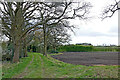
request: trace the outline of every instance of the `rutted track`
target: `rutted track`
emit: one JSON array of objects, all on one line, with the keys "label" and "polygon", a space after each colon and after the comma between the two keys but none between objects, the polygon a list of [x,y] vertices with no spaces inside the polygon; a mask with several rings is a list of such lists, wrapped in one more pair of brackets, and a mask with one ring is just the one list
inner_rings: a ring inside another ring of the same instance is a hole
[{"label": "rutted track", "polygon": [[27,66],[24,71],[25,72],[23,72],[16,76],[13,76],[13,78],[22,78],[27,75],[28,67],[30,66],[34,59],[34,55],[32,58],[32,62],[31,60],[28,66],[27,64]]},{"label": "rutted track", "polygon": [[41,76],[43,77],[45,73],[44,65],[43,60],[40,55],[39,55],[41,62],[41,69],[42,73]]},{"label": "rutted track", "polygon": [[52,57],[62,61],[65,62],[73,64],[86,65],[118,65],[118,52],[64,52],[63,54],[59,55],[53,55]]}]

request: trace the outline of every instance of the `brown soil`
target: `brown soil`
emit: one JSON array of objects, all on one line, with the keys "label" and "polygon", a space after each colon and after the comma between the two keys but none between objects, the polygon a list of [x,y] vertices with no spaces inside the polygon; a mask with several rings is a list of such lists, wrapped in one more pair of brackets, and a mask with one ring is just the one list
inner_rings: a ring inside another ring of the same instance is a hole
[{"label": "brown soil", "polygon": [[52,57],[61,61],[68,63],[79,65],[88,65],[86,66],[96,65],[100,66],[100,65],[104,66],[102,65],[118,65],[118,52],[64,52],[63,54],[59,55],[53,55]]}]

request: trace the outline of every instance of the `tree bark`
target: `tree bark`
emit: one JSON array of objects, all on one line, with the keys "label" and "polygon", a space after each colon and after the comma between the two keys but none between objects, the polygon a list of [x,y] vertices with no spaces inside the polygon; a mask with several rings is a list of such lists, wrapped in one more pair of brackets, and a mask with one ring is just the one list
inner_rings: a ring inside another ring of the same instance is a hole
[{"label": "tree bark", "polygon": [[19,45],[20,54],[19,52],[20,58],[24,57],[23,48],[22,41],[20,41],[20,47]]},{"label": "tree bark", "polygon": [[27,46],[26,39],[24,39],[23,46],[24,57],[25,57],[29,56],[27,54]]},{"label": "tree bark", "polygon": [[25,49],[24,57],[25,57],[29,56],[27,54],[27,45],[25,45],[24,51]]},{"label": "tree bark", "polygon": [[19,44],[15,44],[15,45],[14,49],[15,47],[13,59],[13,63],[19,62],[19,52],[20,52],[19,48]]},{"label": "tree bark", "polygon": [[46,56],[47,56],[47,41],[46,38],[47,40],[46,35],[46,28],[44,24],[43,26],[44,38],[44,50],[43,55]]},{"label": "tree bark", "polygon": [[55,45],[54,50],[56,53],[56,47]]}]

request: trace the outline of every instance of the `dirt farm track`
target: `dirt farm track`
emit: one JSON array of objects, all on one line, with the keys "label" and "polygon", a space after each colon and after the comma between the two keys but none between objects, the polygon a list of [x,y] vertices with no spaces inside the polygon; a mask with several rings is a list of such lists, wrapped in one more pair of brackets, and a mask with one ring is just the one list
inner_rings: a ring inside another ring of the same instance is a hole
[{"label": "dirt farm track", "polygon": [[63,54],[57,55],[53,55],[52,57],[64,62],[74,64],[85,65],[89,65],[87,66],[92,65],[118,65],[118,52],[64,52]]}]

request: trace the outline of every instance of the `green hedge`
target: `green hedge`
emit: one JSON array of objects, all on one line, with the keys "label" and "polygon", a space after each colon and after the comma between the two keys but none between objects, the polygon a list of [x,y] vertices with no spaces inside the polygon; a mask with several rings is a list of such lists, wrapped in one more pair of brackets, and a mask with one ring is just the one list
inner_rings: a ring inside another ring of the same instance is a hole
[{"label": "green hedge", "polygon": [[92,51],[93,50],[93,46],[89,45],[88,46],[78,45],[63,45],[65,46],[60,46],[58,50],[60,52],[85,52]]},{"label": "green hedge", "polygon": [[107,51],[105,52],[112,51],[113,52],[120,51],[120,48],[118,47],[97,47],[89,45],[88,46],[82,45],[63,45],[65,46],[60,46],[57,51],[62,52],[82,52],[95,51]]}]

